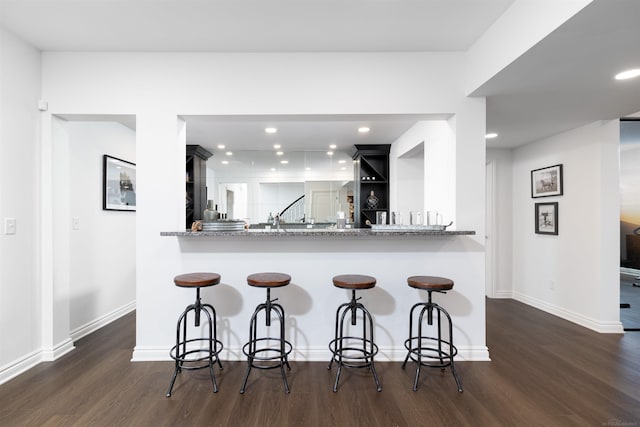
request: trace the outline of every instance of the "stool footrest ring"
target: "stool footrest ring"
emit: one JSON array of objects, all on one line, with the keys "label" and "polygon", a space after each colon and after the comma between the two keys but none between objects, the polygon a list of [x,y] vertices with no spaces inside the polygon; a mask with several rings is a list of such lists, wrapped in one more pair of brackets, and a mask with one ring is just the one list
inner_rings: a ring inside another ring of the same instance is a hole
[{"label": "stool footrest ring", "polygon": [[[286,360],[288,355],[292,352],[292,345],[289,341],[271,337],[261,337],[263,338],[258,338],[251,342],[245,344],[242,349],[244,355],[252,360],[251,364],[253,368],[264,369],[280,368],[281,363],[266,366],[264,365],[255,365],[253,361],[262,361],[266,362],[271,361],[279,361]],[[284,352],[281,348],[271,347],[265,347],[257,348],[252,351],[248,350],[252,344],[257,345],[258,342],[275,342],[284,344]],[[272,355],[257,355],[260,353],[270,353],[276,353]]]},{"label": "stool footrest ring", "polygon": [[[404,345],[408,351],[408,355],[411,360],[424,366],[444,368],[450,366],[452,360],[458,353],[457,348],[449,343],[448,341],[440,340],[440,343],[444,345],[448,351],[444,349],[431,346],[426,346],[421,342],[418,343],[419,337],[413,337],[405,340]],[[438,343],[438,338],[422,337],[422,340]],[[422,359],[429,359],[426,361]]]}]

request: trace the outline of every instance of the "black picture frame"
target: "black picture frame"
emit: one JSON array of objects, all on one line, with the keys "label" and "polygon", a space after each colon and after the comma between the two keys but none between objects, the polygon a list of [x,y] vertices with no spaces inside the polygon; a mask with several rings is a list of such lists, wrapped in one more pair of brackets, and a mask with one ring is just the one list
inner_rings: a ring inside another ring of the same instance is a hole
[{"label": "black picture frame", "polygon": [[540,203],[535,203],[535,234],[558,235],[558,210],[559,206],[558,202],[542,202]]},{"label": "black picture frame", "polygon": [[135,191],[136,185],[136,164],[114,157],[105,154],[103,157],[103,210],[116,211],[136,211],[136,195]]},{"label": "black picture frame", "polygon": [[553,166],[537,169],[531,171],[531,197],[534,198],[557,196],[563,195],[563,164],[559,164]]}]

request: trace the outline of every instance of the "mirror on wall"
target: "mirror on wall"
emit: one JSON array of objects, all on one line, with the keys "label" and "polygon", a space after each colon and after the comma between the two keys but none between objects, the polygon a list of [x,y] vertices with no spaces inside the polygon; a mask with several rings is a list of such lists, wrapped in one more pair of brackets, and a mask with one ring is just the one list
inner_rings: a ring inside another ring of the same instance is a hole
[{"label": "mirror on wall", "polygon": [[337,213],[342,210],[349,219],[349,213],[352,209],[353,197],[353,168],[351,154],[341,151],[300,151],[283,152],[272,151],[244,150],[220,157],[211,157],[207,163],[207,197],[217,203],[219,212],[226,213],[228,218],[244,219],[253,224],[269,225],[278,214],[282,222],[289,224],[328,224],[335,223]]},{"label": "mirror on wall", "polygon": [[353,215],[353,156],[356,144],[390,144],[414,126],[416,122],[434,116],[414,114],[382,115],[370,114],[302,115],[180,115],[185,124],[187,145],[199,145],[213,154],[207,161],[206,185],[208,198],[218,205],[219,212],[226,213],[228,218],[249,220],[251,224],[266,224],[270,218],[295,202],[283,219],[289,222],[335,223],[337,212],[344,212],[348,221]]}]

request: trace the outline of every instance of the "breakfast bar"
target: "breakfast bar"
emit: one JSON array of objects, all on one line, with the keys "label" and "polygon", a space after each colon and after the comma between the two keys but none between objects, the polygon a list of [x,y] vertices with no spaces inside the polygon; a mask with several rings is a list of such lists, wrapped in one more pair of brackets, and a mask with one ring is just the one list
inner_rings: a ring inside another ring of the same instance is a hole
[{"label": "breakfast bar", "polygon": [[[312,229],[293,230],[201,231],[161,231],[162,240],[174,247],[180,258],[180,273],[206,271],[218,273],[222,278],[219,286],[203,289],[203,301],[214,305],[217,309],[219,336],[224,344],[221,360],[243,360],[242,346],[250,334],[247,325],[253,309],[263,297],[247,289],[246,279],[249,274],[265,271],[279,271],[291,276],[290,286],[273,290],[273,297],[286,308],[286,336],[293,346],[290,361],[328,361],[332,356],[327,344],[332,340],[335,306],[348,297],[347,292],[332,286],[332,277],[342,274],[365,274],[377,278],[377,286],[361,296],[374,320],[374,331],[379,349],[376,361],[402,361],[406,353],[403,343],[407,336],[409,310],[416,301],[424,300],[425,296],[407,286],[407,277],[424,274],[448,277],[455,281],[455,288],[444,295],[439,295],[452,317],[460,360],[489,360],[488,352],[484,340],[484,287],[472,273],[483,260],[483,248],[476,241],[475,230],[436,231],[432,230]],[[163,283],[157,283],[157,298],[168,299],[176,314],[188,301],[188,297],[176,291],[168,275]],[[158,328],[159,339],[166,347],[166,359],[173,340],[173,328],[169,321],[165,329]],[[152,352],[137,348],[133,358],[164,360],[162,348],[155,348]]]}]

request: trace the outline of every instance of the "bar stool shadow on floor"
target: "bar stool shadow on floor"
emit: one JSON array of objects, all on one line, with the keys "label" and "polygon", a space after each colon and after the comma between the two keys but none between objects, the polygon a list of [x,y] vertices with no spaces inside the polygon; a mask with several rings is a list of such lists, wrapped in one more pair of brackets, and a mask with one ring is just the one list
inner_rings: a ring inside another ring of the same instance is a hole
[{"label": "bar stool shadow on floor", "polygon": [[[447,311],[432,300],[432,292],[445,293],[453,288],[454,282],[448,278],[429,276],[412,276],[407,279],[409,287],[428,291],[428,301],[414,304],[410,312],[409,336],[404,345],[408,352],[402,365],[404,370],[409,358],[417,364],[413,390],[417,391],[420,372],[422,366],[444,369],[450,367],[459,392],[463,392],[462,386],[454,365],[454,357],[458,352],[453,343],[453,330],[451,317]],[[436,313],[436,319],[437,337],[423,336],[423,322],[424,314],[427,313],[427,325],[433,325],[434,309]],[[441,317],[443,313],[448,323],[448,341],[442,337],[441,324]],[[417,335],[414,335],[414,310],[421,308],[417,321]]]},{"label": "bar stool shadow on floor", "polygon": [[[222,371],[223,367],[218,356],[223,347],[222,342],[217,339],[217,331],[216,312],[211,304],[201,304],[200,289],[204,287],[214,286],[220,283],[220,275],[215,273],[189,273],[176,276],[173,281],[177,287],[196,288],[196,299],[194,304],[188,305],[179,318],[176,329],[176,344],[170,351],[170,356],[175,362],[175,370],[165,397],[170,397],[177,375],[183,370],[196,370],[208,367],[213,386],[213,392],[218,393],[218,387],[213,368],[216,361]],[[194,312],[194,326],[199,327],[201,323],[201,316],[203,312],[208,319],[207,336],[202,338],[187,338],[187,332],[188,314]],[[202,347],[202,343],[207,344]]]},{"label": "bar stool shadow on floor", "polygon": [[[266,288],[267,293],[265,302],[257,306],[250,321],[249,341],[244,345],[242,350],[247,358],[247,369],[240,392],[242,395],[245,391],[248,379],[252,368],[261,369],[271,369],[280,368],[286,394],[291,393],[284,370],[284,365],[290,370],[288,356],[292,350],[292,344],[285,339],[285,312],[282,306],[276,302],[277,298],[272,300],[270,294],[271,288],[281,287],[289,285],[291,279],[289,275],[281,273],[257,273],[247,276],[247,282],[250,286]],[[272,319],[272,311],[276,315],[279,326],[279,337],[257,337],[259,313],[265,313],[265,328],[271,327]]]},{"label": "bar stool shadow on floor", "polygon": [[[357,301],[361,298],[356,298],[356,290],[369,289],[375,287],[376,281],[374,277],[362,275],[349,274],[332,277],[334,286],[352,291],[352,296],[349,302],[341,304],[336,311],[334,339],[328,343],[332,356],[327,369],[331,370],[334,360],[338,366],[333,391],[337,392],[342,367],[353,368],[370,368],[378,391],[382,391],[374,364],[374,356],[378,353],[378,348],[374,341],[373,334],[373,319],[369,312],[363,304]],[[349,315],[349,321],[354,328],[360,319],[362,324],[362,336],[345,335],[345,318]],[[359,318],[358,313],[362,314]]]}]

